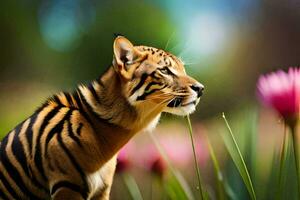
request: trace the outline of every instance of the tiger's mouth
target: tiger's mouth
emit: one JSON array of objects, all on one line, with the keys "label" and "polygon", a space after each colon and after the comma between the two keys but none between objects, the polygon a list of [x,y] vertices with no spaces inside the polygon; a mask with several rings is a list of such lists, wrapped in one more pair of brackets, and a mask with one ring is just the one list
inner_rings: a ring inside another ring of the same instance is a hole
[{"label": "tiger's mouth", "polygon": [[176,108],[181,106],[182,107],[192,105],[196,105],[197,103],[197,101],[196,100],[188,103],[183,104],[183,98],[181,97],[177,97],[175,98],[169,103],[168,103],[167,107],[172,108]]},{"label": "tiger's mouth", "polygon": [[181,97],[177,97],[175,98],[169,103],[168,103],[167,107],[173,108],[178,107],[182,105],[183,98]]}]

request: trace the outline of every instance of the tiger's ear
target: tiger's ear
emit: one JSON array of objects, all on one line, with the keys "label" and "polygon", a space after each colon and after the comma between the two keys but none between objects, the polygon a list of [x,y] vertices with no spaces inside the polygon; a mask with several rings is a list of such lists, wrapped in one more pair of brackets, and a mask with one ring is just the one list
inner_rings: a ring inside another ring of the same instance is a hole
[{"label": "tiger's ear", "polygon": [[127,80],[131,79],[133,75],[135,69],[131,66],[129,66],[142,57],[142,53],[137,50],[130,41],[123,36],[117,36],[114,41],[113,47],[114,55],[114,60],[113,64],[115,68],[115,69],[121,76]]}]

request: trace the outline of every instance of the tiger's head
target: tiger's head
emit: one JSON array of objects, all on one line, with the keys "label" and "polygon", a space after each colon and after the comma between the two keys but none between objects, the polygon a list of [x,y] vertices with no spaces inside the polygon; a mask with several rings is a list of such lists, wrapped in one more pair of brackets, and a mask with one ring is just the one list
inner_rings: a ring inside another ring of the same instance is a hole
[{"label": "tiger's head", "polygon": [[165,112],[180,115],[186,115],[192,113],[195,109],[200,100],[204,89],[203,85],[191,77],[186,74],[183,62],[175,56],[168,52],[156,48],[144,46],[134,46],[129,40],[122,36],[119,36],[115,39],[113,47],[114,55],[113,66],[115,70],[120,76],[123,81],[121,85],[124,96],[125,96],[130,104],[140,110],[156,110],[156,112]]}]

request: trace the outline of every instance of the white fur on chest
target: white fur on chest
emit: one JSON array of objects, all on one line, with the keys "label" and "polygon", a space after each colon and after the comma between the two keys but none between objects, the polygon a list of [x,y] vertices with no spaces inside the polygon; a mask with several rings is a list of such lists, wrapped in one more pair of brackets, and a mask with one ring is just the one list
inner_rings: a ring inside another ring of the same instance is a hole
[{"label": "white fur on chest", "polygon": [[160,114],[156,116],[148,125],[144,130],[145,131],[149,131],[149,132],[153,131],[156,127],[159,121],[161,114]]},{"label": "white fur on chest", "polygon": [[107,187],[108,184],[111,184],[113,177],[116,164],[116,156],[115,156],[101,167],[99,170],[93,173],[88,175],[87,178],[88,183],[89,187],[90,195],[89,193],[89,198],[93,197],[98,192],[104,187]]}]

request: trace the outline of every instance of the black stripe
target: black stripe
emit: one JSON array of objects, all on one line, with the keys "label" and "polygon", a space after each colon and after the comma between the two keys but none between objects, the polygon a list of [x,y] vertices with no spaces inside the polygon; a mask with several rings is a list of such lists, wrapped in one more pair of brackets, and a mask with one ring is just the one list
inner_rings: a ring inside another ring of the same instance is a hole
[{"label": "black stripe", "polygon": [[135,93],[136,91],[142,87],[146,80],[148,76],[149,75],[145,73],[143,74],[142,75],[140,81],[136,86],[137,87],[133,87],[135,88],[131,91],[131,95]]},{"label": "black stripe", "polygon": [[[12,148],[12,152],[16,159],[18,161],[22,168],[24,172],[27,176],[33,183],[36,187],[41,189],[45,191],[43,192],[48,192],[46,188],[41,184],[38,182],[34,176],[32,178],[31,176],[28,168],[27,161],[23,145],[19,137],[20,132],[23,126],[23,124],[19,124],[15,129],[15,133],[11,148]],[[26,133],[26,129],[25,132],[23,133]]]},{"label": "black stripe", "polygon": [[73,102],[72,98],[70,94],[66,92],[62,93],[64,94],[66,98],[68,103],[72,106],[73,106]]},{"label": "black stripe", "polygon": [[162,79],[162,75],[158,73],[155,71],[154,71],[149,75],[154,79],[158,79],[156,80]]},{"label": "black stripe", "polygon": [[94,126],[92,121],[88,115],[85,111],[85,110],[82,105],[82,101],[81,101],[79,92],[77,90],[73,95],[75,101],[78,106],[79,111],[81,115],[83,115],[86,120],[90,123],[92,127]]},{"label": "black stripe", "polygon": [[87,198],[88,194],[88,187],[86,179],[86,176],[84,172],[81,168],[79,164],[78,163],[75,158],[66,146],[63,141],[63,140],[60,133],[57,136],[58,142],[61,147],[67,155],[72,164],[77,171],[80,175],[81,178],[83,182],[83,189],[81,193],[85,200]]},{"label": "black stripe", "polygon": [[62,132],[64,124],[65,121],[70,119],[71,116],[73,111],[72,109],[69,109],[66,113],[64,117],[58,122],[57,123],[47,134],[45,144],[45,154],[44,154],[47,159],[48,157],[48,146],[50,141],[53,137],[56,134],[60,134]]},{"label": "black stripe", "polygon": [[10,162],[7,155],[5,150],[7,146],[8,141],[8,137],[7,137],[3,140],[2,145],[2,149],[0,153],[1,155],[1,160],[3,164],[3,166],[6,170],[10,176],[14,181],[14,182],[23,193],[24,194],[32,199],[40,199],[28,190],[23,180],[22,179],[20,174],[16,167]]},{"label": "black stripe", "polygon": [[102,104],[100,102],[99,96],[98,96],[96,91],[92,84],[89,84],[88,88],[92,94],[92,95],[98,104]]},{"label": "black stripe", "polygon": [[161,83],[154,82],[150,82],[145,88],[145,91],[149,90],[151,86],[156,85],[161,85]]},{"label": "black stripe", "polygon": [[76,131],[76,133],[80,136],[81,136],[81,132],[83,125],[83,123],[79,123],[79,125]]},{"label": "black stripe", "polygon": [[22,123],[15,128],[15,133],[11,148],[12,148],[12,152],[16,159],[21,165],[25,173],[28,174],[28,170],[26,156],[24,152],[23,144],[20,141],[19,137],[18,137],[22,127]]},{"label": "black stripe", "polygon": [[82,191],[81,187],[79,185],[72,183],[68,181],[61,181],[57,183],[53,185],[53,186],[51,190],[51,195],[55,194],[58,190],[62,188],[66,188],[80,194],[85,200],[87,198],[87,194],[86,196],[82,193],[85,191]]},{"label": "black stripe", "polygon": [[9,193],[14,199],[18,199],[20,198],[15,191],[11,186],[9,182],[7,181],[5,177],[0,170],[0,179],[2,182],[4,186]]},{"label": "black stripe", "polygon": [[107,118],[105,118],[98,113],[94,111],[90,104],[87,101],[85,97],[79,89],[79,94],[83,104],[85,105],[88,110],[94,117],[100,121],[103,121],[105,123],[110,123],[108,122],[112,119],[111,117]]},{"label": "black stripe", "polygon": [[70,120],[68,120],[68,134],[78,145],[78,146],[82,147],[81,141],[80,140],[74,133],[72,127],[72,122],[71,124]]},{"label": "black stripe", "polygon": [[146,97],[151,94],[155,92],[156,91],[158,91],[162,89],[166,87],[165,85],[163,88],[155,89],[154,89],[150,91],[145,92],[140,96],[138,96],[136,100],[138,101],[141,100],[145,100]]},{"label": "black stripe", "polygon": [[60,106],[64,106],[59,97],[57,96],[59,95],[55,95],[52,97],[54,101],[55,102]]},{"label": "black stripe", "polygon": [[29,147],[29,156],[31,160],[32,157],[32,144],[33,140],[32,142],[33,138],[33,126],[36,121],[38,114],[34,114],[30,119],[30,123],[29,123],[26,135],[27,142]]},{"label": "black stripe", "polygon": [[44,131],[47,125],[48,125],[50,120],[59,112],[60,108],[61,107],[56,107],[50,111],[44,118],[40,128],[39,131],[36,141],[36,145],[34,157],[34,161],[36,166],[42,177],[45,181],[48,181],[48,179],[46,176],[45,171],[43,167],[41,151],[41,138]]}]

